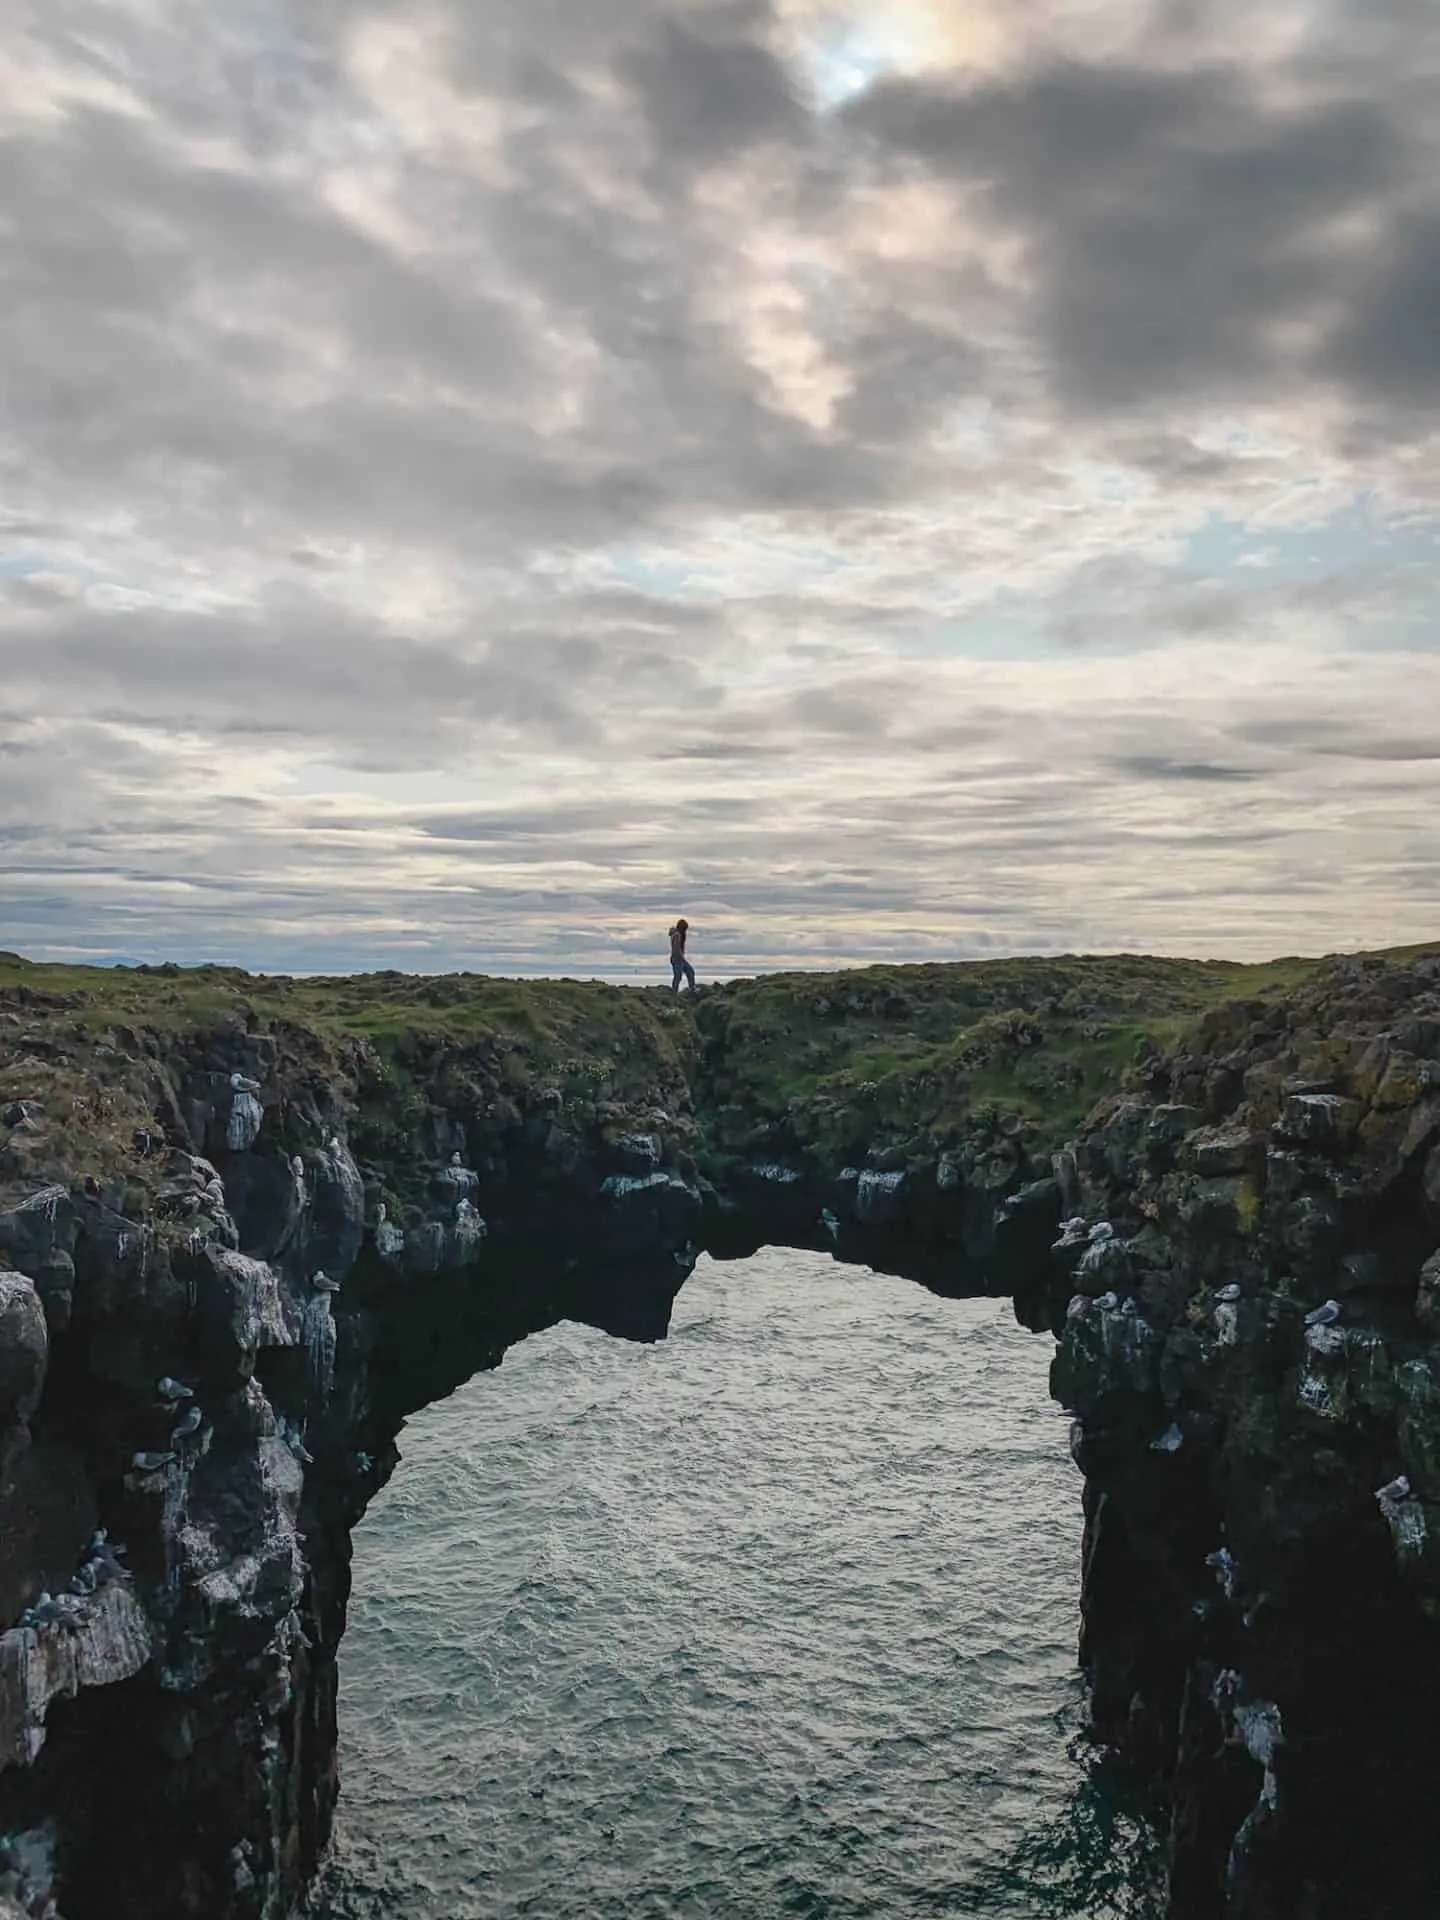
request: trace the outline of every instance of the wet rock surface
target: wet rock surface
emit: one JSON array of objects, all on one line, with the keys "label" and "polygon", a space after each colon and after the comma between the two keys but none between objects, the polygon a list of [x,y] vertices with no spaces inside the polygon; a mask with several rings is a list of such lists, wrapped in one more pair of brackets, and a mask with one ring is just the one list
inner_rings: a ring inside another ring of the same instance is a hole
[{"label": "wet rock surface", "polygon": [[[546,1044],[415,1030],[387,1047],[229,995],[218,1015],[94,1022],[27,986],[0,1038],[0,1363],[0,1896],[28,1913],[265,1920],[293,1909],[326,1843],[337,1792],[335,1702],[353,1526],[394,1467],[402,1419],[561,1317],[653,1340],[701,1249],[740,1255],[770,1241],[826,1249],[950,1292],[1009,1291],[1025,1324],[1057,1334],[1054,1392],[1071,1409],[1086,1510],[1082,1648],[1099,1732],[1150,1778],[1171,1837],[1171,1913],[1260,1919],[1434,1912],[1436,1850],[1426,1828],[1440,1778],[1440,1332],[1440,973],[1434,960],[1335,963],[1277,999],[1220,1003],[1170,1052],[1145,1042],[1129,1080],[1070,1140],[1020,1107],[968,1099],[929,1063],[896,1082],[762,1099],[733,1021],[599,988],[581,1024]],[[1075,1090],[1054,1062],[1036,1079],[1040,1018],[989,1012],[954,1051],[962,1076],[1018,1061],[1034,1087]],[[873,986],[852,1006],[806,985],[812,1021],[875,1018]],[[455,982],[426,987],[436,1007],[466,1003]]]}]

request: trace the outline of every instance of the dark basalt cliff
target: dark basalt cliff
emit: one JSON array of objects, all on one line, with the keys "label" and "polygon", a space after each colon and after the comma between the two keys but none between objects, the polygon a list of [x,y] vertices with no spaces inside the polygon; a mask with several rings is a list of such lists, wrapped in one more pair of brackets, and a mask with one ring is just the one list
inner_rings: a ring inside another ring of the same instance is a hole
[{"label": "dark basalt cliff", "polygon": [[631,1338],[658,1339],[697,1255],[801,1243],[912,1276],[943,1292],[1011,1292],[1026,1323],[1059,1334],[1054,1392],[1072,1411],[1087,1514],[1082,1647],[1099,1732],[1148,1777],[1171,1834],[1173,1915],[1430,1914],[1440,1881],[1428,1817],[1440,1779],[1440,1549],[1440,1260],[1440,958],[1414,955],[1255,969],[1122,960],[1003,963],[749,981],[680,1003],[656,991],[473,979],[274,982],[212,969],[93,973],[0,960],[0,1914],[277,1920],[295,1908],[326,1842],[336,1797],[336,1658],[348,1598],[350,1531],[395,1465],[400,1423],[533,1331],[570,1316]]}]

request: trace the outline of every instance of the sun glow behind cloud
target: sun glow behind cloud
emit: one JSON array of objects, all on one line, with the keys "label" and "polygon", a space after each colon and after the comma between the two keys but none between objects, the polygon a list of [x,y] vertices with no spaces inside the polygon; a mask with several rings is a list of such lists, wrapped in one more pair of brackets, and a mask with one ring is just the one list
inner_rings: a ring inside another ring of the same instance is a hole
[{"label": "sun glow behind cloud", "polygon": [[892,0],[884,7],[753,0],[307,6],[276,0],[259,15],[77,4],[87,53],[37,4],[0,33],[0,105],[32,89],[13,127],[4,322],[18,405],[0,476],[0,837],[8,946],[291,964],[649,965],[655,933],[682,905],[714,960],[767,962],[1106,945],[1246,953],[1425,936],[1440,908],[1434,809],[1440,381],[1425,264],[1440,226],[1433,113],[1415,77],[1440,46],[1434,15],[1292,0],[1260,21],[1233,0],[1170,9],[1144,0]]}]

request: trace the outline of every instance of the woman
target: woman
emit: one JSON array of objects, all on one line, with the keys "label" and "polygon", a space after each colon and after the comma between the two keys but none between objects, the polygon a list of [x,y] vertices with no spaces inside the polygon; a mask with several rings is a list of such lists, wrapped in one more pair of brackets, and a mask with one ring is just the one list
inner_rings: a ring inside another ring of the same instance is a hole
[{"label": "woman", "polygon": [[696,979],[694,969],[686,957],[686,939],[688,932],[688,922],[682,917],[669,929],[670,953],[673,974],[672,991],[679,992],[682,975],[686,977],[691,991],[695,991]]}]

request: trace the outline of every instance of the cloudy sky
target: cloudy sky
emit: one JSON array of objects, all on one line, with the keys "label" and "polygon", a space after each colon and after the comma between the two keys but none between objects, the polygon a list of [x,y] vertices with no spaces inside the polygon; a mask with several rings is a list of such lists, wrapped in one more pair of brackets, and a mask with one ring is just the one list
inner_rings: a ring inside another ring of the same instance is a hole
[{"label": "cloudy sky", "polygon": [[262,968],[664,969],[665,925],[686,911],[700,969],[1093,948],[1258,956],[1440,936],[1440,10],[1433,0],[316,0],[312,0],[8,0],[0,38],[0,944],[43,957],[224,959]]}]

